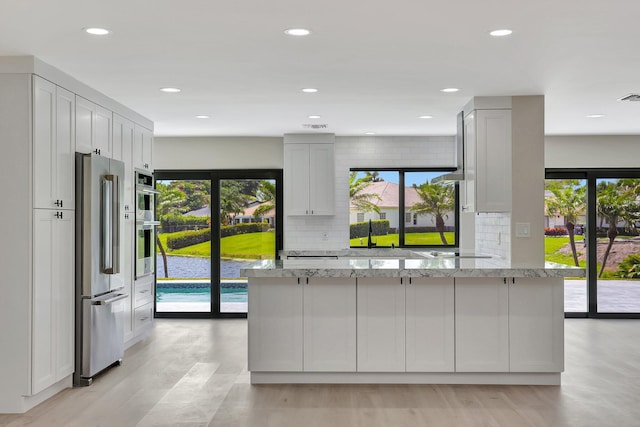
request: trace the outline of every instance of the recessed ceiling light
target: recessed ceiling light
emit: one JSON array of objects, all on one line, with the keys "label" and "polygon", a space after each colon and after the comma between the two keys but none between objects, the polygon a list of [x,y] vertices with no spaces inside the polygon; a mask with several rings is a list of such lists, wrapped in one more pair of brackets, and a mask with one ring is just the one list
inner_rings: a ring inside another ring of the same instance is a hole
[{"label": "recessed ceiling light", "polygon": [[314,88],[303,88],[302,91],[306,93],[314,93],[318,92],[318,89]]},{"label": "recessed ceiling light", "polygon": [[440,92],[443,92],[450,93],[459,91],[459,89],[457,88],[445,88],[440,90],[442,91]]},{"label": "recessed ceiling light", "polygon": [[90,27],[92,28],[85,28],[84,31],[89,34],[94,35],[107,35],[111,33],[111,31],[107,29],[95,27]]},{"label": "recessed ceiling light", "polygon": [[585,117],[590,118],[601,118],[606,116],[603,114],[590,114],[592,115],[588,115]]},{"label": "recessed ceiling light", "polygon": [[196,115],[195,118],[200,119],[208,119],[211,117],[208,115]]},{"label": "recessed ceiling light", "polygon": [[423,115],[418,117],[421,119],[431,119],[434,117],[430,115]]},{"label": "recessed ceiling light", "polygon": [[364,134],[369,135],[376,135],[376,133],[374,132],[367,132]]},{"label": "recessed ceiling light", "polygon": [[308,118],[311,119],[318,119],[322,117],[319,115],[309,115]]},{"label": "recessed ceiling light", "polygon": [[492,36],[496,37],[500,37],[510,35],[512,34],[512,30],[506,29],[497,29],[499,30],[494,30],[489,33]]},{"label": "recessed ceiling light", "polygon": [[160,91],[168,93],[176,93],[181,92],[181,89],[172,87],[163,87],[165,88],[161,88]]},{"label": "recessed ceiling light", "polygon": [[286,35],[297,36],[305,36],[310,34],[310,32],[308,29],[298,28],[294,28],[292,29],[288,29],[284,31]]}]

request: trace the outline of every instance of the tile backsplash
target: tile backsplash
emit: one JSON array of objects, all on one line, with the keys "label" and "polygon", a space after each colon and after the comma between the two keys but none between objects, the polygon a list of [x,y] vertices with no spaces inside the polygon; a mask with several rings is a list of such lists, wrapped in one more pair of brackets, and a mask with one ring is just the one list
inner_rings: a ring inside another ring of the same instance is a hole
[{"label": "tile backsplash", "polygon": [[483,254],[489,254],[510,260],[511,248],[511,215],[508,213],[480,213],[476,215],[475,224],[475,252]]}]

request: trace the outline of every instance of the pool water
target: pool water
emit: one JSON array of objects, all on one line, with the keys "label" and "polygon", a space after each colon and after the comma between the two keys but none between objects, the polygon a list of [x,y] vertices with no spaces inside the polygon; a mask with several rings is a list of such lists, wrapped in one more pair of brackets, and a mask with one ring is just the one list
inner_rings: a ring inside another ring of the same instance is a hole
[{"label": "pool water", "polygon": [[[156,298],[156,302],[211,302],[211,289],[209,283],[166,283],[158,282]],[[246,283],[241,283],[223,284],[221,288],[221,303],[232,302],[247,303],[247,292]]]}]

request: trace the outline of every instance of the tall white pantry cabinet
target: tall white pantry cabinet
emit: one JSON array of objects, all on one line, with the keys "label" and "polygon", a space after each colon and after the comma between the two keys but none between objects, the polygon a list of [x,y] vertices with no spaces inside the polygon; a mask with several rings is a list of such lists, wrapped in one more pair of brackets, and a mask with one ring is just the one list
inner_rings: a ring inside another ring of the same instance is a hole
[{"label": "tall white pantry cabinet", "polygon": [[[17,413],[24,412],[72,384],[74,365],[75,224],[75,153],[99,150],[101,155],[113,155],[113,119],[115,111],[152,129],[152,122],[34,57],[0,58],[0,142],[2,149],[0,160],[0,177],[3,183],[3,199],[6,203],[0,221],[0,233],[3,243],[0,247],[0,360],[0,413]],[[129,145],[127,158],[132,165],[133,146]],[[134,262],[131,251],[125,266]],[[127,238],[133,248],[133,233]],[[82,141],[79,151],[77,146],[78,138]]]}]

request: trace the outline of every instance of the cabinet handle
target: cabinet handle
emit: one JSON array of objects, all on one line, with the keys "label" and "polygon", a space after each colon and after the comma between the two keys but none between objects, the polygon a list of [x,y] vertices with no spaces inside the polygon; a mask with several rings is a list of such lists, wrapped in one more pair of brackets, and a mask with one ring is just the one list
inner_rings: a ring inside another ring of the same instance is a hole
[{"label": "cabinet handle", "polygon": [[100,149],[96,149],[95,148],[94,153],[99,155],[101,154],[101,150]]},{"label": "cabinet handle", "polygon": [[63,219],[63,212],[56,212],[55,215],[55,217],[59,219]]},{"label": "cabinet handle", "polygon": [[507,284],[507,279],[505,278],[507,277],[503,278],[503,283],[506,284]]},{"label": "cabinet handle", "polygon": [[149,290],[141,290],[140,293],[144,293],[149,292]]},{"label": "cabinet handle", "polygon": [[512,284],[515,284],[515,278],[512,278]]},{"label": "cabinet handle", "polygon": [[147,316],[144,317],[140,319],[140,321],[144,321],[150,318]]},{"label": "cabinet handle", "polygon": [[54,203],[55,206],[59,207],[63,207],[63,201],[61,200],[56,200]]}]

